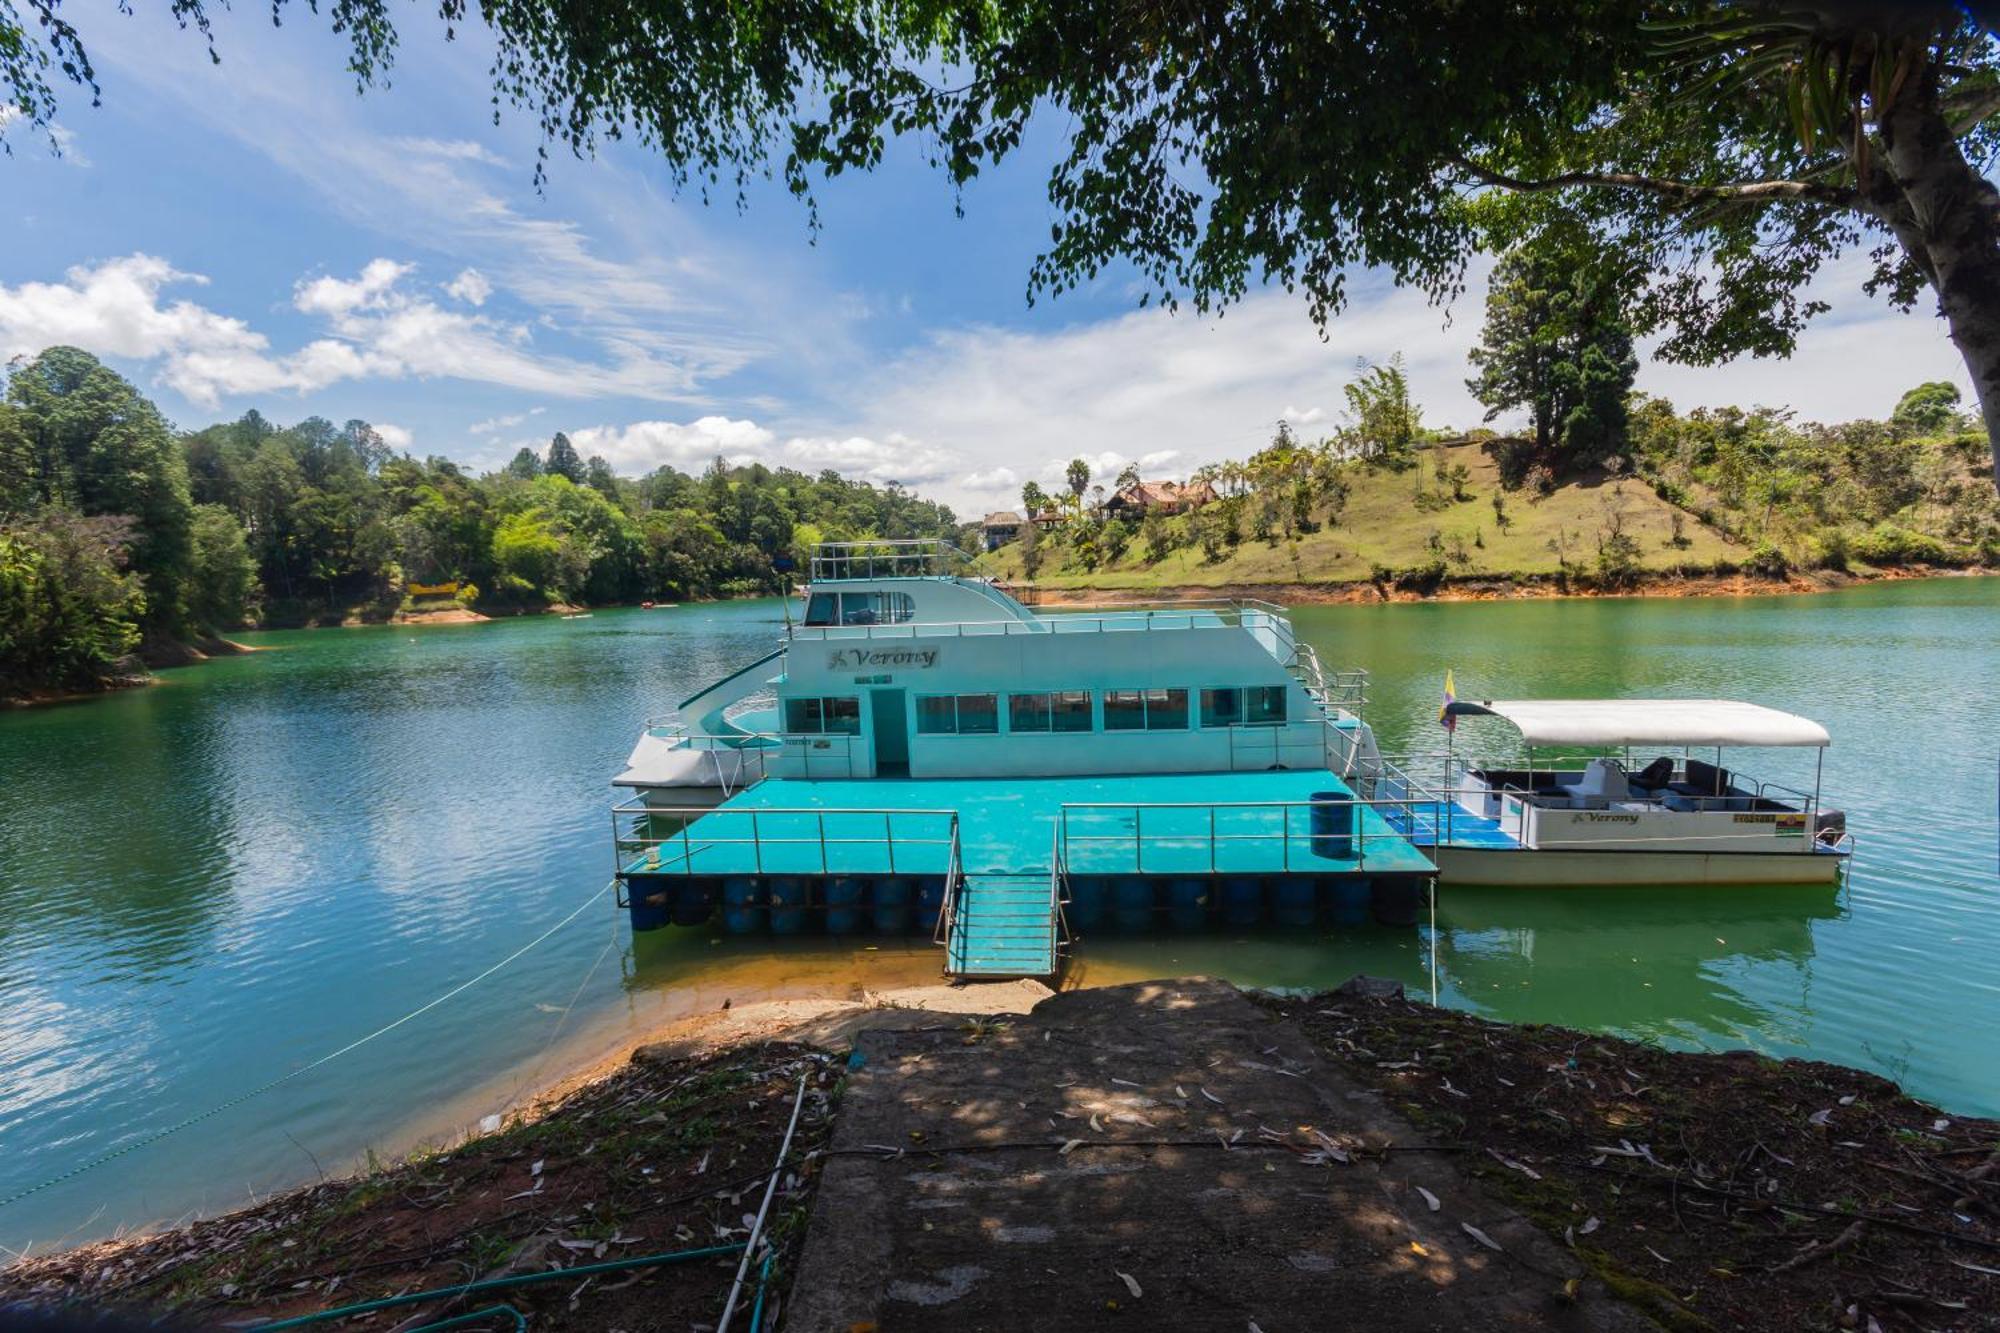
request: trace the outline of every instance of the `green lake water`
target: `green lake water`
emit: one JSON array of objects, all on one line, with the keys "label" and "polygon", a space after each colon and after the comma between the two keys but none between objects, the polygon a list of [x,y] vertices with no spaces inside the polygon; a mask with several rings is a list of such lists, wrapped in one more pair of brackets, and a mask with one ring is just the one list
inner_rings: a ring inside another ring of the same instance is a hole
[{"label": "green lake water", "polygon": [[[769,648],[781,630],[779,605],[769,602],[465,625],[247,635],[263,652],[167,673],[160,687],[0,717],[0,1200],[280,1078],[438,996],[540,934],[603,884],[609,871],[607,785],[644,719]],[[1860,839],[1848,885],[1835,890],[1449,891],[1441,898],[1437,950],[1444,1001],[1491,1016],[1603,1029],[1693,1049],[1744,1046],[1877,1069],[1954,1112],[2000,1114],[2000,880],[1996,880],[1996,754],[2000,754],[2000,580],[1966,579],[1879,585],[1821,597],[1492,603],[1302,609],[1294,618],[1328,663],[1372,671],[1370,715],[1389,748],[1435,745],[1438,686],[1450,666],[1462,696],[1739,696],[1808,714],[1831,729],[1825,786]],[[633,937],[607,899],[501,972],[376,1041],[171,1136],[0,1208],[0,1245],[41,1247],[228,1206],[472,1121],[621,1035],[729,1000],[833,994],[937,980],[940,952],[926,944],[714,942],[706,929]],[[1087,941],[1072,973],[1083,985],[1198,970],[1269,987],[1329,986],[1360,970],[1427,984],[1427,936],[1372,928],[1354,932]],[[1742,756],[1756,776],[1811,783],[1809,754]]]}]

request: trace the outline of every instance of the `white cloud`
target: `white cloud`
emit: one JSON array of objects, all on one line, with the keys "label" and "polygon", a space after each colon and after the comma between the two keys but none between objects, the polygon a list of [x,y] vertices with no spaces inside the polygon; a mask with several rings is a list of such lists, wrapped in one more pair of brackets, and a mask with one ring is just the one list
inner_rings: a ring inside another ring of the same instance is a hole
[{"label": "white cloud", "polygon": [[458,276],[443,287],[447,294],[476,307],[483,306],[493,290],[492,282],[476,269],[468,267],[461,271]]},{"label": "white cloud", "polygon": [[520,424],[544,412],[545,408],[538,406],[522,412],[497,416],[474,423],[467,428],[467,433],[475,435],[491,434]]},{"label": "white cloud", "polygon": [[396,283],[414,267],[378,257],[366,265],[359,276],[352,281],[326,277],[301,282],[295,287],[294,306],[302,312],[341,317],[356,311],[385,308]]},{"label": "white cloud", "polygon": [[967,474],[963,479],[963,485],[970,490],[982,492],[1014,487],[1019,484],[1019,476],[1011,469],[1003,466],[984,471]]},{"label": "white cloud", "polygon": [[413,431],[403,426],[380,422],[374,422],[373,428],[386,444],[399,452],[408,451],[414,441]]},{"label": "white cloud", "polygon": [[590,426],[566,432],[583,456],[602,455],[619,473],[643,473],[666,464],[684,471],[699,471],[720,455],[732,464],[762,463],[810,472],[831,468],[849,477],[884,483],[895,481],[911,486],[930,485],[954,478],[963,468],[959,458],[898,433],[879,439],[858,435],[839,437],[798,435],[784,437],[752,420],[710,416],[683,423],[650,419],[621,426]]},{"label": "white cloud", "polygon": [[1313,424],[1322,420],[1326,415],[1325,410],[1318,406],[1303,409],[1287,404],[1280,414],[1280,417],[1296,426]]},{"label": "white cloud", "polygon": [[404,153],[450,161],[465,161],[494,166],[506,166],[504,160],[481,144],[470,140],[448,140],[424,137],[401,137],[391,141],[393,146]]}]

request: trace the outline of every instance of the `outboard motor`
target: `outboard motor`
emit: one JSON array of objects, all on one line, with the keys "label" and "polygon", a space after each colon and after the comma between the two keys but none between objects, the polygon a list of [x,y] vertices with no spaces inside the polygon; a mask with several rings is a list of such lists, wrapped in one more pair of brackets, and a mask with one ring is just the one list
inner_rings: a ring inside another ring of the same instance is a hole
[{"label": "outboard motor", "polygon": [[1846,835],[1847,823],[1845,812],[1838,810],[1824,810],[1817,813],[1814,818],[1814,836],[1816,841],[1827,846],[1837,845]]}]

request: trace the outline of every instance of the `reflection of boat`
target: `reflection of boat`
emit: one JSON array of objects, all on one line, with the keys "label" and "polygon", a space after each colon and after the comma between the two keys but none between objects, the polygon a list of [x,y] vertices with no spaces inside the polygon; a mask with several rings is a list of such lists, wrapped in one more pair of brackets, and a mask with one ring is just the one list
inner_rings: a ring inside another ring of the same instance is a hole
[{"label": "reflection of boat", "polygon": [[[1841,915],[1837,885],[1707,887],[1692,897],[1686,886],[1571,888],[1549,890],[1458,888],[1440,896],[1437,941],[1440,969],[1465,1001],[1511,1020],[1706,1038],[1724,1033],[1737,1040],[1796,1009],[1814,949],[1813,923]],[[1757,986],[1755,978],[1775,970],[1781,981]]]},{"label": "reflection of boat", "polygon": [[[1348,784],[1377,759],[1372,732],[1357,714],[1366,678],[1325,672],[1282,608],[1257,601],[1184,602],[1042,612],[964,570],[962,553],[938,541],[825,544],[814,551],[800,614],[774,651],[699,691],[680,705],[684,723],[649,722],[617,783],[637,793],[617,810],[619,864],[637,929],[720,918],[726,932],[935,931],[953,975],[1052,975],[1067,921],[1086,930],[1314,925],[1317,920],[1413,919],[1434,865]],[[774,710],[743,711],[768,691]]]},{"label": "reflection of boat", "polygon": [[[1842,813],[1822,809],[1818,785],[1809,793],[1723,768],[1723,748],[1826,747],[1826,730],[1808,719],[1749,703],[1724,700],[1525,700],[1447,703],[1445,718],[1498,717],[1517,729],[1526,762],[1429,755],[1442,763],[1418,776],[1387,762],[1374,794],[1407,797],[1413,803],[1402,817],[1417,844],[1434,850],[1443,884],[1527,885],[1833,883],[1852,848]],[[1714,748],[1715,763],[1694,757],[1694,747]],[[1538,766],[1537,749],[1561,752]]]}]

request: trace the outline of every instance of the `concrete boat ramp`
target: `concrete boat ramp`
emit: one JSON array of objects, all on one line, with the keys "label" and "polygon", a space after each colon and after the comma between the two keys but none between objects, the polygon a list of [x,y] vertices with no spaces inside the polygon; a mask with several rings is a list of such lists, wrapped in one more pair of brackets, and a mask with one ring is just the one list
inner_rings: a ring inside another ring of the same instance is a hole
[{"label": "concrete boat ramp", "polygon": [[853,1333],[857,1330],[1253,1330],[1651,1329],[1654,1325],[1610,1299],[1563,1247],[1460,1175],[1454,1160],[1316,1051],[1299,1030],[1222,983],[1199,979],[1059,993],[1023,1016],[916,1031],[878,1030],[861,1034],[783,1327],[796,1333]]}]

